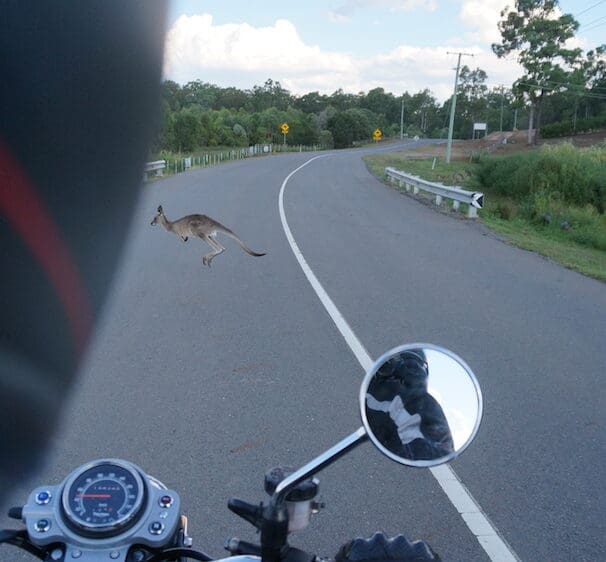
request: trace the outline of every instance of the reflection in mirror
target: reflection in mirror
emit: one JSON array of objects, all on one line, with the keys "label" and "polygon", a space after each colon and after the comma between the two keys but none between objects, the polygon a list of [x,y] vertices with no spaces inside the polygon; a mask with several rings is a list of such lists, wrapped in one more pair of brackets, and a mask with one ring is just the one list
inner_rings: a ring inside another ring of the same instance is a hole
[{"label": "reflection in mirror", "polygon": [[474,374],[464,361],[450,351],[431,344],[412,344],[398,347],[385,354],[376,361],[364,379],[360,394],[362,419],[370,438],[381,451],[396,461],[413,466],[433,466],[453,459],[467,447],[477,432],[482,414],[482,401],[480,389]]}]

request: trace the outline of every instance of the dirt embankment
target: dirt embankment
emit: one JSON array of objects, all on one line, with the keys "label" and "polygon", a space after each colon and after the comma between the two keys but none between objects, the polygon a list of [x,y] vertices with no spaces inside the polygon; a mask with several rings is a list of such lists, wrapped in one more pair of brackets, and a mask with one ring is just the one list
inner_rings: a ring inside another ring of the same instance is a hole
[{"label": "dirt embankment", "polygon": [[[454,141],[452,147],[452,160],[468,160],[479,153],[491,153],[503,155],[533,150],[537,147],[528,145],[528,130],[518,130],[511,132],[494,132],[481,139],[473,140],[464,140]],[[540,140],[539,145],[547,144],[551,145],[566,142],[570,142],[579,147],[588,147],[606,141],[606,130],[562,138]],[[444,144],[425,146],[409,152],[408,156],[412,158],[444,157],[446,148],[446,140]]]}]

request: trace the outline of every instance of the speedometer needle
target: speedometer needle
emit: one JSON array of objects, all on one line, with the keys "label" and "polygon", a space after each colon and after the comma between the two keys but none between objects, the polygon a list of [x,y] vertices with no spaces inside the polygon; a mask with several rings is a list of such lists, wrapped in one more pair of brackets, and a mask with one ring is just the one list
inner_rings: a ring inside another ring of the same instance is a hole
[{"label": "speedometer needle", "polygon": [[111,494],[79,494],[75,497],[82,498],[111,498]]}]

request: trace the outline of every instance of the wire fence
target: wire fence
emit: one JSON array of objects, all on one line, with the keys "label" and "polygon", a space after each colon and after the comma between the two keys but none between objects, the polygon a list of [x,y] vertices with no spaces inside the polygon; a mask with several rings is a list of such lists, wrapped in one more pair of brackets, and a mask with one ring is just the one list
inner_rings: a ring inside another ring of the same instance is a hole
[{"label": "wire fence", "polygon": [[199,168],[204,168],[244,159],[269,155],[277,153],[294,152],[313,152],[329,149],[323,145],[294,145],[271,143],[259,144],[245,148],[241,148],[203,152],[190,155],[167,155],[154,163],[164,162],[164,167],[157,166],[152,169],[145,169],[145,180],[176,174]]}]

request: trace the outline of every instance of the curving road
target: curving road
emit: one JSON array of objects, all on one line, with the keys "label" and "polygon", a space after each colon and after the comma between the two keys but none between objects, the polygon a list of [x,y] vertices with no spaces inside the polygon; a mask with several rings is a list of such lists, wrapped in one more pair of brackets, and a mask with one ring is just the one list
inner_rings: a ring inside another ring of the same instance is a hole
[{"label": "curving road", "polygon": [[[314,155],[291,154],[248,160],[182,174],[145,187],[107,313],[41,479],[52,484],[83,461],[100,456],[126,457],[180,491],[196,546],[221,557],[224,538],[234,535],[254,541],[254,531],[225,508],[229,496],[255,501],[263,499],[262,480],[266,469],[281,462],[299,466],[359,427],[357,393],[364,371],[307,281],[285,236],[278,210],[278,194],[286,177]],[[592,561],[604,559],[606,528],[606,441],[603,436],[605,393],[602,377],[606,363],[606,285],[565,269],[534,254],[508,246],[472,222],[443,215],[372,178],[357,151],[328,152],[299,170],[285,185],[284,211],[293,236],[309,265],[371,357],[376,357],[388,348],[407,341],[427,341],[447,346],[467,360],[478,376],[484,392],[485,417],[476,441],[452,466],[507,543],[523,561]],[[392,465],[367,443],[320,474],[324,511],[292,543],[331,556],[346,539],[382,530],[428,540],[445,560],[490,560],[430,472]],[[187,213],[206,213],[233,229],[253,250],[268,252],[263,258],[252,258],[231,241],[209,270],[200,263],[208,248],[196,239],[186,243],[149,223],[160,202],[171,220]],[[11,551],[1,549],[1,560],[15,560]]]}]

